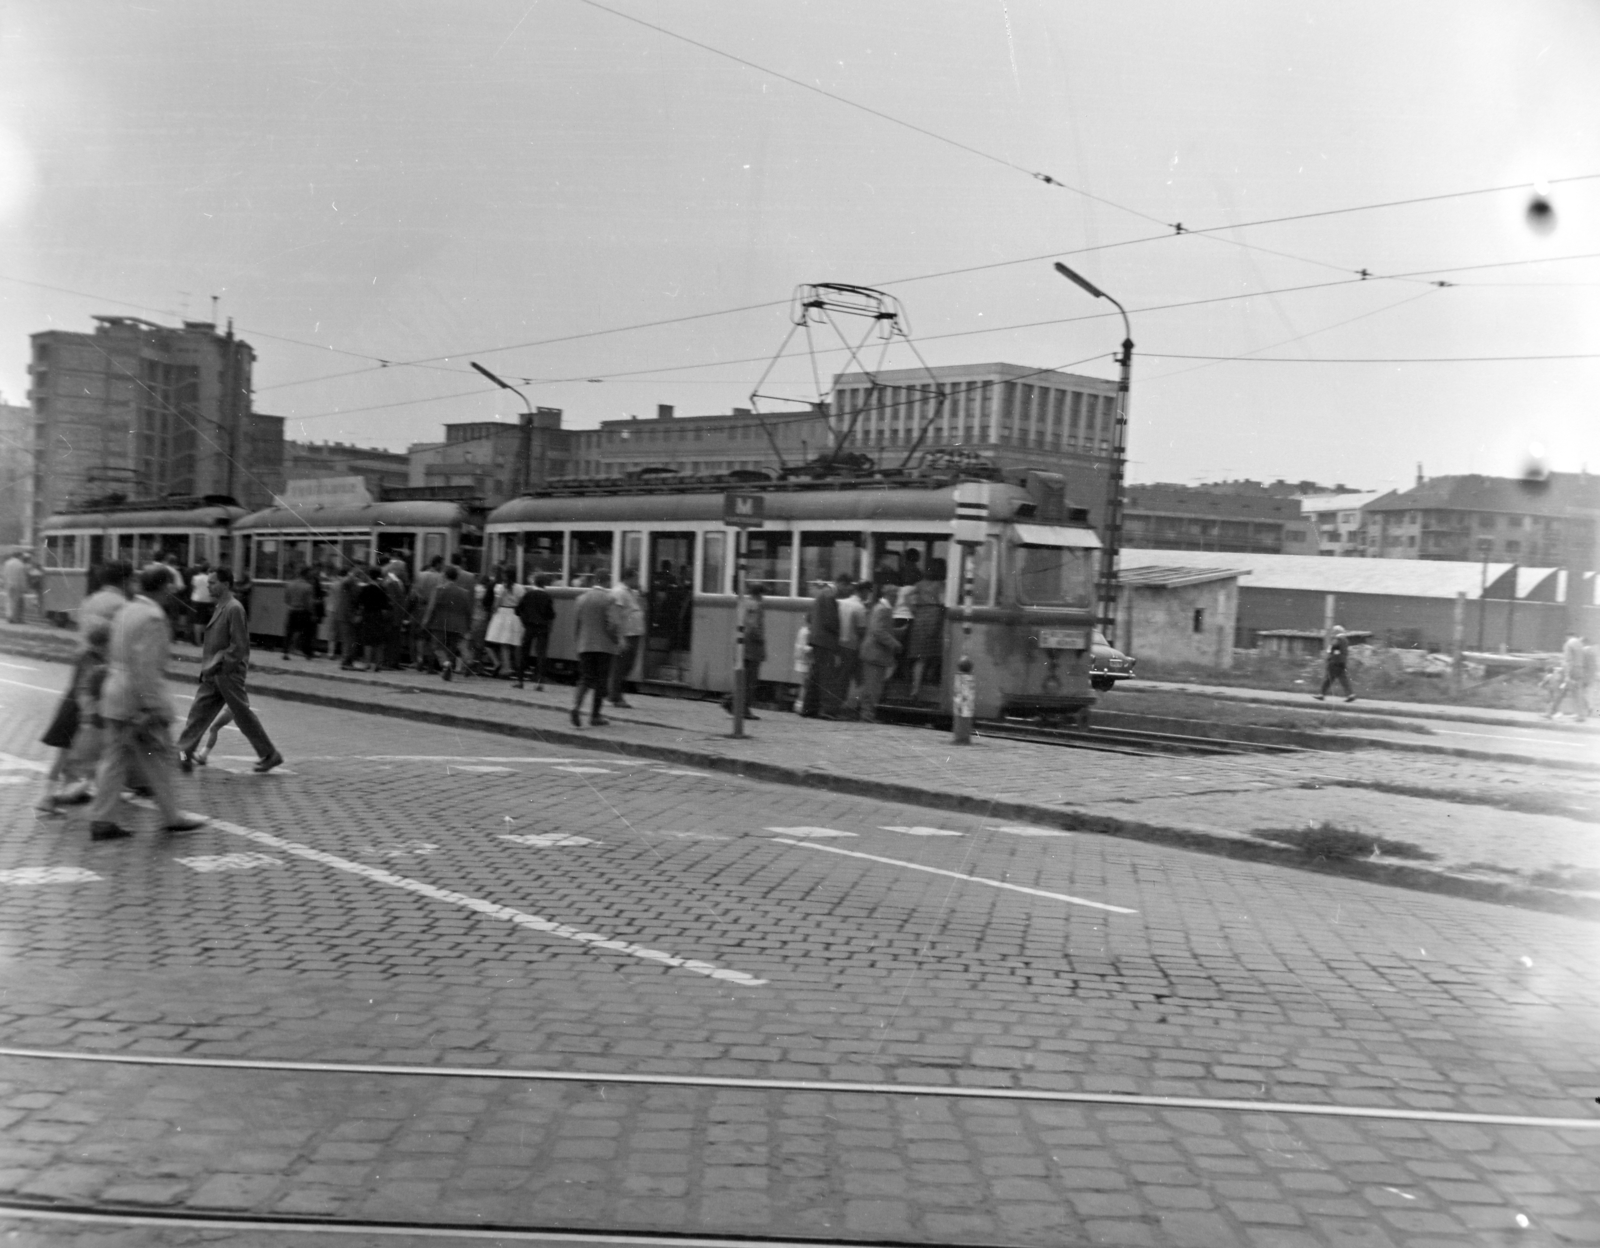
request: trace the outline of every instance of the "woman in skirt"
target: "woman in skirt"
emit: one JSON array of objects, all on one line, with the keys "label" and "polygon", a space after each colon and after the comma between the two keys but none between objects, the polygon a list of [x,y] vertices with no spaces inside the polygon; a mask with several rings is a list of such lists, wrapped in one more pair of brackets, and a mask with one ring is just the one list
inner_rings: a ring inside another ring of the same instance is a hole
[{"label": "woman in skirt", "polygon": [[487,627],[484,641],[494,649],[496,657],[495,677],[509,677],[517,672],[517,654],[523,638],[523,627],[516,608],[527,588],[516,583],[514,569],[507,567],[501,571],[501,583],[494,600],[494,608]]},{"label": "woman in skirt", "polygon": [[917,700],[930,666],[936,674],[943,655],[945,609],[943,604],[947,566],[943,559],[932,559],[910,596],[911,620],[905,654],[911,664],[912,678],[910,697]]}]

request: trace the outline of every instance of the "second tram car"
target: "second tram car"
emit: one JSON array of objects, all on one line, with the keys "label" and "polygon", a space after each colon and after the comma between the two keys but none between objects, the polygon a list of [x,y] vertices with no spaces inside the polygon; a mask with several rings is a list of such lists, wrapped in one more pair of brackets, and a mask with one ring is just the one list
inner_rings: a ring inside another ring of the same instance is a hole
[{"label": "second tram car", "polygon": [[[743,544],[746,579],[764,591],[767,651],[761,682],[798,685],[793,648],[816,589],[842,572],[862,581],[943,565],[943,655],[939,680],[922,690],[922,706],[949,712],[955,662],[964,652],[975,662],[979,716],[1073,714],[1095,702],[1089,672],[1099,540],[1082,510],[1067,508],[1058,475],[1028,471],[1012,481],[986,481],[988,519],[984,542],[972,549],[972,606],[961,608],[966,549],[953,543],[956,476],[773,481],[576,482],[516,498],[491,512],[485,529],[491,566],[513,568],[524,584],[545,573],[558,608],[549,657],[574,660],[573,604],[595,572],[637,570],[647,610],[646,633],[632,678],[664,691],[725,692],[730,688],[735,605],[734,554],[738,537],[722,520],[725,492],[763,494],[765,526],[747,531]],[[885,704],[907,701],[907,682],[891,682]]]},{"label": "second tram car", "polygon": [[230,526],[246,512],[228,496],[209,496],[122,501],[51,515],[41,522],[39,532],[44,578],[44,610],[47,618],[58,625],[70,623],[86,593],[90,567],[113,561],[125,561],[136,567],[173,556],[186,568],[203,560],[211,566],[233,563]]},{"label": "second tram car", "polygon": [[287,620],[283,590],[285,581],[314,566],[340,575],[352,565],[403,559],[413,579],[436,555],[455,561],[470,571],[478,569],[482,542],[482,510],[460,501],[409,500],[347,505],[312,505],[270,508],[247,515],[233,524],[240,566],[249,570],[253,583],[250,611],[251,633],[282,638]]}]

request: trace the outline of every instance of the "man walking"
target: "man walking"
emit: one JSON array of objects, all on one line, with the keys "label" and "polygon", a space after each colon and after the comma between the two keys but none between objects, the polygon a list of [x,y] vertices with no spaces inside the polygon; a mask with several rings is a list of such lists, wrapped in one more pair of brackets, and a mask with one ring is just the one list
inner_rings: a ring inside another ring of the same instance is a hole
[{"label": "man walking", "polygon": [[141,574],[138,594],[117,612],[112,623],[108,652],[108,670],[100,704],[106,737],[97,773],[95,800],[90,809],[90,835],[96,842],[132,836],[115,818],[130,769],[135,767],[150,790],[167,832],[187,832],[204,825],[208,820],[186,817],[177,807],[173,790],[172,764],[173,748],[168,731],[174,714],[163,684],[170,646],[170,629],[165,613],[152,597],[171,585],[166,567],[155,565]]},{"label": "man walking", "polygon": [[227,568],[208,573],[214,607],[204,634],[199,688],[177,746],[182,769],[192,770],[195,750],[203,733],[224,706],[231,712],[235,723],[259,755],[254,771],[264,774],[284,762],[250,707],[245,687],[249,655],[249,635],[243,607],[233,595],[233,575]]},{"label": "man walking", "polygon": [[535,686],[537,691],[543,691],[549,640],[555,617],[554,600],[546,588],[552,579],[549,574],[542,573],[535,576],[532,587],[518,600],[515,610],[523,628],[523,638],[518,648],[515,687],[523,688],[530,648],[533,650],[535,661]]},{"label": "man walking", "polygon": [[581,710],[586,690],[593,690],[593,707],[590,722],[591,726],[604,726],[610,722],[600,714],[608,687],[612,660],[619,648],[621,633],[617,603],[611,592],[609,571],[600,570],[594,574],[594,583],[578,600],[576,611],[576,646],[580,665],[579,678],[570,715],[574,727],[582,727]]},{"label": "man walking", "polygon": [[[473,608],[472,591],[460,582],[460,569],[454,563],[444,569],[440,582],[432,592],[422,614],[421,634],[432,640],[444,681],[452,681],[456,659],[460,654],[463,640],[471,627]],[[463,675],[470,675],[470,664],[463,660]]]},{"label": "man walking", "polygon": [[866,625],[860,652],[861,687],[859,717],[866,722],[875,722],[878,708],[889,674],[894,668],[902,646],[893,629],[893,606],[890,600],[896,587],[890,582],[877,587],[869,587],[866,596],[869,605]]},{"label": "man walking", "polygon": [[1350,646],[1345,631],[1342,627],[1334,625],[1325,660],[1325,677],[1319,692],[1315,696],[1317,700],[1324,700],[1331,687],[1337,682],[1344,689],[1346,703],[1356,701],[1347,672]]},{"label": "man walking", "polygon": [[1555,687],[1550,705],[1542,718],[1553,719],[1570,695],[1574,697],[1577,722],[1586,722],[1590,656],[1585,637],[1573,633],[1564,644],[1558,682]]},{"label": "man walking", "polygon": [[617,604],[621,639],[618,652],[611,666],[609,695],[612,706],[626,708],[630,706],[623,698],[625,683],[632,671],[645,627],[645,616],[640,594],[637,569],[629,568],[623,572],[620,583],[613,592]]}]

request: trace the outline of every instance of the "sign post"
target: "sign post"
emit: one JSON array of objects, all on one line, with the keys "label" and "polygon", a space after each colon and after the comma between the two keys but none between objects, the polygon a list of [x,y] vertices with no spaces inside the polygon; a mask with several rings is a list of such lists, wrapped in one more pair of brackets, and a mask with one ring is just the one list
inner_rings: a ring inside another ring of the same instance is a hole
[{"label": "sign post", "polygon": [[957,662],[952,681],[952,744],[969,745],[971,741],[977,698],[974,665],[969,655],[971,632],[972,590],[978,553],[987,537],[988,515],[988,486],[981,482],[961,482],[955,488],[955,514],[952,524],[954,540],[962,549],[962,574],[960,608],[962,620],[962,652]]},{"label": "sign post", "polygon": [[732,737],[739,740],[744,737],[743,727],[751,691],[746,686],[746,627],[748,607],[745,590],[745,546],[744,533],[746,529],[764,527],[764,495],[731,492],[724,495],[724,524],[735,529],[733,571],[734,589],[737,596],[731,708],[733,719]]}]

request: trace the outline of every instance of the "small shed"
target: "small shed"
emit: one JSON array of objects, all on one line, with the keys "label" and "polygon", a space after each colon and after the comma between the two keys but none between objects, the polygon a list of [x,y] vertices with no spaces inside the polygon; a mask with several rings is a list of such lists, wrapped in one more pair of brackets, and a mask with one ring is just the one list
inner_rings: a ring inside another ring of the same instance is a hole
[{"label": "small shed", "polygon": [[[1320,630],[1298,629],[1260,630],[1256,635],[1258,647],[1264,654],[1276,657],[1300,659],[1320,658],[1326,647],[1326,637]],[[1345,635],[1352,646],[1366,643],[1373,636],[1370,631],[1346,630]]]},{"label": "small shed", "polygon": [[1158,564],[1121,569],[1118,594],[1119,649],[1152,663],[1178,663],[1223,669],[1232,667],[1234,632],[1237,620],[1240,576],[1249,574],[1239,569]]}]

